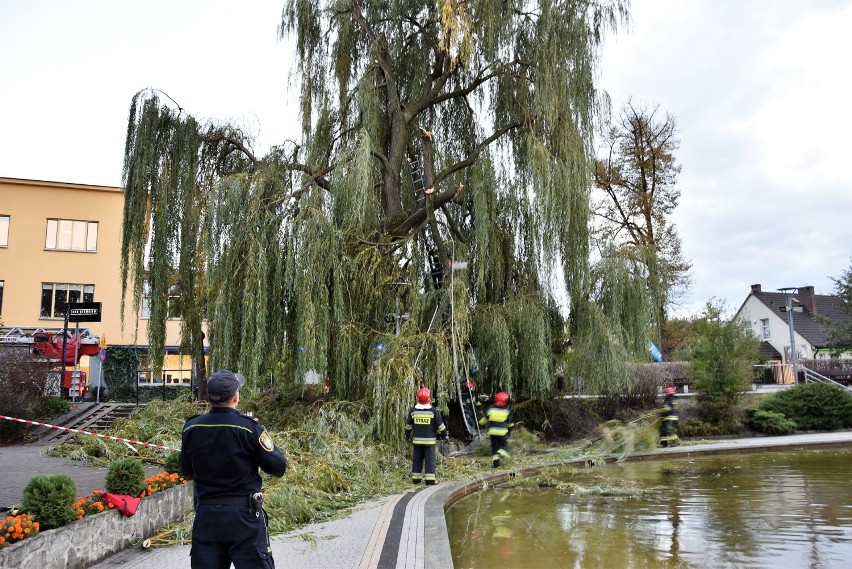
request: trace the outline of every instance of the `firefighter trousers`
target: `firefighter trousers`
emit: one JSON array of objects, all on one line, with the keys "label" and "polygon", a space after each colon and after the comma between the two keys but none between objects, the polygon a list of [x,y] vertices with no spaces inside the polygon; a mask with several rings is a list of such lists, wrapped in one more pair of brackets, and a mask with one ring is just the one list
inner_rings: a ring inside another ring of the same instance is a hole
[{"label": "firefighter trousers", "polygon": [[436,481],[436,445],[413,444],[412,463],[412,472],[411,476],[412,482],[417,483],[424,481],[428,484],[434,484]]}]

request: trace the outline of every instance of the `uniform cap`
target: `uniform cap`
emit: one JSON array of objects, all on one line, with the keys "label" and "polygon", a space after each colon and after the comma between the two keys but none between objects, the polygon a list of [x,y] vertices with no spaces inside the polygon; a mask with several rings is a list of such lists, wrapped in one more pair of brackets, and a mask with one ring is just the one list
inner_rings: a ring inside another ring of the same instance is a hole
[{"label": "uniform cap", "polygon": [[207,398],[212,403],[221,403],[229,400],[246,381],[244,375],[225,369],[216,372],[211,375],[207,382]]}]

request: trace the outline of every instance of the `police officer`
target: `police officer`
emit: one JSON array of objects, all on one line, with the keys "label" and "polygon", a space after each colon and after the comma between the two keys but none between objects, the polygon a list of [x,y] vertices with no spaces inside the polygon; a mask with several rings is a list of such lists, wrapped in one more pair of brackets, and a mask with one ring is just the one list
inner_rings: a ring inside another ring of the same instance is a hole
[{"label": "police officer", "polygon": [[251,568],[275,568],[268,536],[266,514],[262,507],[262,482],[257,468],[280,478],[286,472],[287,461],[268,433],[254,418],[241,414],[236,409],[240,399],[239,388],[246,382],[243,375],[227,370],[221,370],[212,374],[207,383],[207,397],[212,407],[208,413],[190,418],[184,425],[180,461],[183,473],[194,481],[195,515],[192,532],[191,565],[193,569],[227,569],[233,563],[236,569]]},{"label": "police officer", "polygon": [[501,391],[495,395],[495,399],[494,404],[489,407],[480,421],[480,425],[489,427],[487,433],[489,435],[492,449],[492,467],[495,468],[499,467],[501,463],[501,458],[509,458],[508,445],[508,438],[510,430],[514,425],[512,418],[511,411],[508,405],[509,397],[507,393]]},{"label": "police officer", "polygon": [[436,484],[436,439],[440,435],[446,438],[448,434],[440,410],[431,405],[431,392],[428,388],[424,387],[417,392],[417,404],[409,410],[405,428],[407,442],[413,443],[411,480],[416,483],[423,481],[428,485]]}]

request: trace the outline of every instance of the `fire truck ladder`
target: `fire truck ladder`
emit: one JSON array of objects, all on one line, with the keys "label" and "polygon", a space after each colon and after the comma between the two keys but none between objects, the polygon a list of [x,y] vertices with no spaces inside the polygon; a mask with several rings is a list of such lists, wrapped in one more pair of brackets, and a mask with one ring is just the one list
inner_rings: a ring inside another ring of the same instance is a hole
[{"label": "fire truck ladder", "polygon": [[[65,330],[64,328],[40,327],[4,326],[0,328],[0,344],[32,344],[35,333],[49,333],[54,338],[61,338]],[[99,344],[100,338],[96,335],[88,328],[80,328],[79,332],[81,344]],[[70,341],[75,335],[75,331],[72,327],[67,330],[67,337]]]}]

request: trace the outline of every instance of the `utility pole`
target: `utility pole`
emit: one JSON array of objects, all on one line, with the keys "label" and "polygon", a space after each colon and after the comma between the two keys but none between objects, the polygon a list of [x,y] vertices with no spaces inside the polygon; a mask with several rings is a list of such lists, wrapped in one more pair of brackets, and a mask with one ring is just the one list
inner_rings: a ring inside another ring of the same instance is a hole
[{"label": "utility pole", "polygon": [[792,292],[798,290],[798,287],[786,287],[777,290],[785,293],[786,297],[785,310],[786,308],[790,339],[790,353],[793,370],[794,385],[798,385],[798,360],[795,342],[795,334],[793,316],[793,303]]}]

